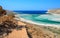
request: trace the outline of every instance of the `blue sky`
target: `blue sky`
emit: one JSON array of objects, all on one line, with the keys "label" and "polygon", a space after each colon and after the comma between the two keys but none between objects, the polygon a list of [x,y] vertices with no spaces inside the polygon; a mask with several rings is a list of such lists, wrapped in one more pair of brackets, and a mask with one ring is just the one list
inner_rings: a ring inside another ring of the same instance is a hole
[{"label": "blue sky", "polygon": [[60,8],[60,0],[0,0],[0,5],[3,6],[4,9],[11,10],[45,10],[57,8]]}]

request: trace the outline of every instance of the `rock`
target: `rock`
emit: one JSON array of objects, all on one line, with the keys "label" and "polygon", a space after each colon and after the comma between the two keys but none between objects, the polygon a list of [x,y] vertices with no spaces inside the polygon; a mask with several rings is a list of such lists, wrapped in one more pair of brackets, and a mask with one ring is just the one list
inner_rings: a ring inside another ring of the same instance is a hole
[{"label": "rock", "polygon": [[48,10],[47,14],[48,13],[51,13],[60,14],[60,9],[51,9],[53,10]]}]

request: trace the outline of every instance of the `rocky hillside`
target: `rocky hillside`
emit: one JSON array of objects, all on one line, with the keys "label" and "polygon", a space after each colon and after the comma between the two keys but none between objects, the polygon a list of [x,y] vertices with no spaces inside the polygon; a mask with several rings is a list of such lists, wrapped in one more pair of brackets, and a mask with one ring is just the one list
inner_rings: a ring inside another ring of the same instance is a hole
[{"label": "rocky hillside", "polygon": [[60,14],[60,9],[51,9],[53,10],[48,10],[48,13],[53,13]]}]

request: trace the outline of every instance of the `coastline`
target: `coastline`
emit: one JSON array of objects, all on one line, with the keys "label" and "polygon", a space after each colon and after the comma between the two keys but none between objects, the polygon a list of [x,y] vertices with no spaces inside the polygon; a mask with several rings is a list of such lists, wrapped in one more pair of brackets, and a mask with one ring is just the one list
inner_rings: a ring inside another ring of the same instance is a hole
[{"label": "coastline", "polygon": [[51,26],[55,27],[60,28],[60,26],[59,25],[49,24],[42,24],[34,22],[30,20],[27,20],[23,18],[19,18],[21,19],[16,19],[21,21],[24,22],[31,24],[39,25],[40,27],[40,25],[43,26],[50,26],[53,27]]}]

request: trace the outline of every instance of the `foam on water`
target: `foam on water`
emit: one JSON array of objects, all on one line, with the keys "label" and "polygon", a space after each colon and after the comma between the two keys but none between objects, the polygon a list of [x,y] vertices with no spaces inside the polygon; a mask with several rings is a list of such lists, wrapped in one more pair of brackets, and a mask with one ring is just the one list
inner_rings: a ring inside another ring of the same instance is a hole
[{"label": "foam on water", "polygon": [[22,21],[30,23],[39,25],[52,26],[59,26],[60,24],[60,15],[58,14],[53,15],[55,14],[41,14],[43,15],[39,14],[17,14],[16,17],[19,17],[21,21]]}]

